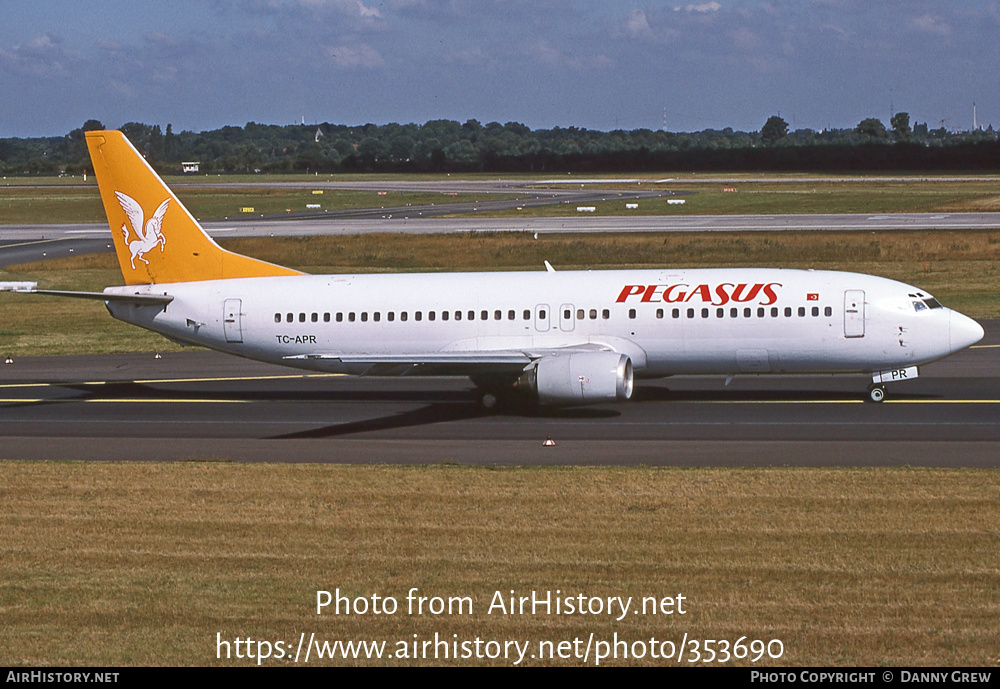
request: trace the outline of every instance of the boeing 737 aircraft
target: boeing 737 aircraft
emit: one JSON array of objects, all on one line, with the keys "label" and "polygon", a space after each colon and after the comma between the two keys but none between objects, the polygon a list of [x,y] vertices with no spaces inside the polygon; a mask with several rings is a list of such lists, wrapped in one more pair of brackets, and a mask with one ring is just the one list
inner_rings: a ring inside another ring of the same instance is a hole
[{"label": "boeing 737 aircraft", "polygon": [[309,275],[223,250],[206,233],[120,131],[96,131],[86,137],[125,283],[98,293],[70,293],[39,290],[34,283],[9,283],[5,289],[101,299],[114,318],[155,331],[174,341],[302,369],[365,375],[458,375],[470,377],[483,391],[482,402],[491,407],[499,395],[518,390],[547,405],[575,405],[630,399],[635,378],[693,374],[870,373],[869,399],[880,402],[887,382],[916,378],[919,366],[963,349],[983,338],[983,327],[915,287],[875,276],[841,272],[764,269],[565,271],[514,272],[370,275]]}]

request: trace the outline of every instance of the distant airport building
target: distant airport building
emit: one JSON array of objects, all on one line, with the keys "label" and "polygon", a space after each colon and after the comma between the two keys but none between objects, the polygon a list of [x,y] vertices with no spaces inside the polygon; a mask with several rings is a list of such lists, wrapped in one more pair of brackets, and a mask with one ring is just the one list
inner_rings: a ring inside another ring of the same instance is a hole
[{"label": "distant airport building", "polygon": [[199,173],[200,167],[200,161],[190,161],[186,162],[182,162],[182,172],[186,174],[189,173]]}]

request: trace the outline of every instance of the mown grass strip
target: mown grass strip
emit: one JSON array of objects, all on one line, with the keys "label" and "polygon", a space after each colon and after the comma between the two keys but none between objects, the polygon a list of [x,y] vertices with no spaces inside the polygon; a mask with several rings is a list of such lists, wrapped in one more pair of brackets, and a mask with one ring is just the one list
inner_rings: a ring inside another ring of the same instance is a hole
[{"label": "mown grass strip", "polygon": [[[193,215],[199,218],[219,218],[285,214],[329,210],[368,209],[459,203],[508,197],[494,194],[456,194],[361,191],[350,191],[325,189],[321,195],[314,195],[309,188],[254,186],[184,186],[173,191]],[[58,187],[0,186],[0,224],[43,224],[105,222],[105,213],[96,187]],[[254,208],[251,213],[244,212],[243,208]],[[306,206],[319,206],[312,209]]]},{"label": "mown grass strip", "polygon": [[[786,653],[771,665],[994,665],[1000,645],[1000,568],[1000,473],[994,470],[838,469],[749,469],[365,467],[322,465],[0,463],[2,556],[0,662],[5,665],[254,664],[216,659],[216,637],[296,641],[302,632],[326,639],[427,640],[436,632],[447,638],[558,641],[580,638],[664,639],[781,639]],[[685,595],[686,615],[630,614],[620,621],[604,615],[486,614],[495,597],[558,590],[564,595],[659,597]],[[316,590],[330,590],[351,597],[391,596],[402,602],[415,586],[423,596],[469,596],[472,615],[316,614]],[[663,664],[646,656],[627,664]]]}]

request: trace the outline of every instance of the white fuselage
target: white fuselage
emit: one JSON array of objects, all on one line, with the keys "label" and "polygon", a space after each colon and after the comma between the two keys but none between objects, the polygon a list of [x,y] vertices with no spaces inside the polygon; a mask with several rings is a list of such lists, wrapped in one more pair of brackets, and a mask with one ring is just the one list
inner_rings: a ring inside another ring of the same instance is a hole
[{"label": "white fuselage", "polygon": [[345,373],[373,372],[371,364],[341,361],[337,356],[364,355],[376,360],[444,353],[543,352],[575,347],[600,347],[628,355],[637,375],[844,372],[868,372],[918,365],[946,356],[979,340],[984,332],[975,321],[944,307],[916,287],[879,277],[843,272],[762,269],[696,269],[307,276],[253,278],[109,288],[105,292],[167,294],[175,298],[167,307],[112,302],[107,305],[114,317],[156,331],[170,338],[268,362]]}]

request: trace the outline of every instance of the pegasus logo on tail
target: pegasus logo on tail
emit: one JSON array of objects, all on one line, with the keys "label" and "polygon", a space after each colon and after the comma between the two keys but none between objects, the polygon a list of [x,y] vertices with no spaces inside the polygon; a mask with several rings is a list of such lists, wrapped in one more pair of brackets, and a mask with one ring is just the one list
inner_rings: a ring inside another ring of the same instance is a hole
[{"label": "pegasus logo on tail", "polygon": [[149,265],[144,255],[158,244],[162,253],[165,246],[165,238],[161,231],[162,221],[169,204],[169,198],[161,203],[148,222],[145,221],[144,212],[139,203],[124,193],[115,190],[116,196],[122,208],[127,215],[137,239],[129,242],[129,230],[124,223],[121,229],[131,254],[131,266],[134,271],[136,258]]}]

